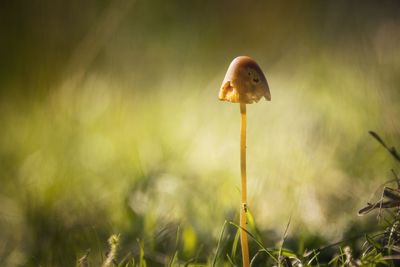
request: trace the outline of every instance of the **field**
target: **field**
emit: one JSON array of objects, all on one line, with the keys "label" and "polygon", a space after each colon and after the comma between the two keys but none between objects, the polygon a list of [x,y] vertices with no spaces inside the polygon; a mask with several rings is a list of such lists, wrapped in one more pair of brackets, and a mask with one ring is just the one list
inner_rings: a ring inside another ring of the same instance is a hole
[{"label": "field", "polygon": [[[218,93],[226,71],[233,58],[246,54],[257,60],[268,81],[272,99],[247,106],[247,172],[250,255],[255,266],[333,266],[395,266],[400,255],[398,199],[383,187],[397,189],[396,178],[400,173],[396,148],[400,149],[400,5],[394,1],[377,2],[334,1],[282,2],[260,1],[173,1],[151,0],[81,1],[42,0],[34,2],[16,1],[0,4],[0,111],[0,266],[242,266],[238,231],[241,189],[239,131],[240,116],[239,105],[218,101]],[[391,201],[390,208],[380,207],[363,216],[358,216],[358,211],[369,203],[379,201],[382,196]]]}]

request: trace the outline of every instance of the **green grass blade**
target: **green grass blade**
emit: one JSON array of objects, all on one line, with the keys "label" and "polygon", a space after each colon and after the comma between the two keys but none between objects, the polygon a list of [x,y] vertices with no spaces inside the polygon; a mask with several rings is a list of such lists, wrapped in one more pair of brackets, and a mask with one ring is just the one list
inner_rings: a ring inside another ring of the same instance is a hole
[{"label": "green grass blade", "polygon": [[231,258],[234,259],[236,258],[236,254],[238,245],[240,238],[240,229],[238,228],[232,245]]},{"label": "green grass blade", "polygon": [[220,249],[220,247],[222,240],[225,230],[227,222],[228,221],[225,221],[222,228],[219,238],[216,251],[213,259],[212,266],[213,267],[215,266],[217,259],[218,254]]},{"label": "green grass blade", "polygon": [[279,264],[279,260],[274,256],[273,255],[268,249],[263,246],[261,242],[256,239],[250,232],[236,224],[230,221],[229,223],[234,226],[240,229],[241,229],[247,233],[257,244],[260,248],[264,251],[278,264]]},{"label": "green grass blade", "polygon": [[281,245],[279,250],[278,259],[280,259],[282,255],[282,251],[284,243],[287,237],[288,230],[291,223],[291,216],[290,216],[283,235]]}]

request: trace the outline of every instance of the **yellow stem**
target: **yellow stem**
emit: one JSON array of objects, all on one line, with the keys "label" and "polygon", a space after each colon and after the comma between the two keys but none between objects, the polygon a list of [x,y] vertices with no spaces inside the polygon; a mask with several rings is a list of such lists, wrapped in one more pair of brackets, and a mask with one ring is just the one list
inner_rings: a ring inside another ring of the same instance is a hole
[{"label": "yellow stem", "polygon": [[247,189],[246,166],[246,104],[240,103],[241,122],[240,127],[240,154],[241,176],[241,184],[242,188],[241,193],[241,207],[240,216],[241,238],[241,245],[242,251],[243,267],[249,267],[249,253],[247,235],[246,231],[247,227]]}]

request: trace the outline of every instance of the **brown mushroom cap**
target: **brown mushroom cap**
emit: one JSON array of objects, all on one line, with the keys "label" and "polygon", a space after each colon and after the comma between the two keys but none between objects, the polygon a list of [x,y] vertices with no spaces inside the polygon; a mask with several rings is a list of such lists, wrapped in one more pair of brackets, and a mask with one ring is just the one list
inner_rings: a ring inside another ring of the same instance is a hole
[{"label": "brown mushroom cap", "polygon": [[235,103],[241,103],[250,104],[254,102],[257,102],[264,96],[266,100],[271,101],[271,95],[267,81],[259,65],[251,58],[247,56],[239,56],[232,61],[228,69],[219,92],[219,100],[232,102]]}]

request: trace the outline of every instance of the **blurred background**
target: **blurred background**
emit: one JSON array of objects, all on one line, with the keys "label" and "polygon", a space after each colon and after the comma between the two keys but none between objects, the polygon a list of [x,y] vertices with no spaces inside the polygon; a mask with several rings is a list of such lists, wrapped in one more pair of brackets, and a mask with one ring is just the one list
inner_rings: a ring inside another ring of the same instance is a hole
[{"label": "blurred background", "polygon": [[[317,246],[342,239],[349,233],[370,229],[376,222],[375,214],[359,218],[356,211],[374,197],[374,192],[383,182],[394,178],[390,170],[399,168],[387,152],[368,134],[369,129],[376,131],[390,144],[400,148],[400,4],[396,1],[284,1],[220,1],[106,0],[66,1],[56,0],[22,1],[4,1],[0,5],[0,261],[2,266],[72,266],[89,248],[93,262],[101,262],[107,250],[107,238],[114,233],[121,233],[121,258],[128,253],[138,254],[139,242],[144,245],[146,256],[154,266],[165,263],[178,246],[180,258],[206,262],[215,250],[220,231],[225,220],[237,221],[240,202],[239,135],[239,105],[218,101],[217,94],[230,60],[239,55],[253,56],[265,72],[272,95],[272,102],[261,101],[248,107],[248,203],[261,239],[269,248],[278,245],[290,216],[289,246]],[[234,236],[235,228],[227,233]]]}]

